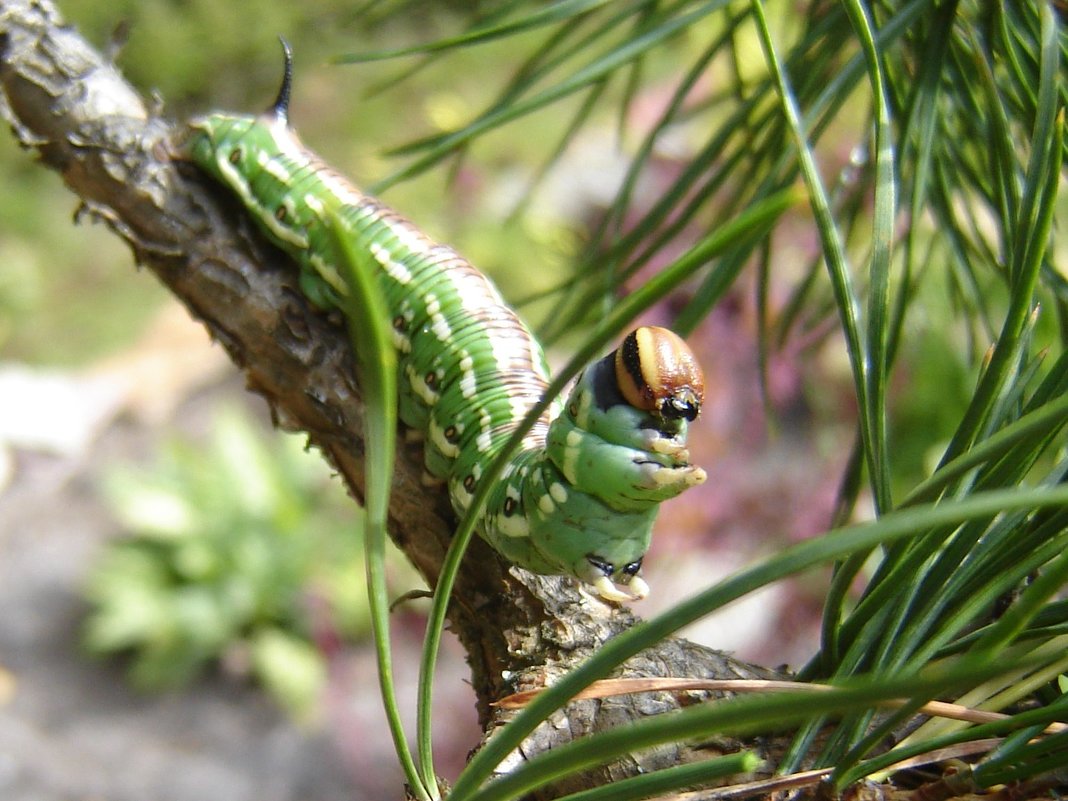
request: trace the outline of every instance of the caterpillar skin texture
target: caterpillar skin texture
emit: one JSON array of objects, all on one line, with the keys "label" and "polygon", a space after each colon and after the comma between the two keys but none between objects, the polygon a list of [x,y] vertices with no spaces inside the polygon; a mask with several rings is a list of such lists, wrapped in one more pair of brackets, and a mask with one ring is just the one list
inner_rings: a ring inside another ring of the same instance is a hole
[{"label": "caterpillar skin texture", "polygon": [[[291,65],[287,48],[286,78],[274,107],[259,117],[215,112],[192,120],[180,146],[180,153],[237,196],[269,239],[299,263],[301,288],[318,307],[331,308],[349,289],[339,273],[326,210],[333,209],[356,251],[373,260],[392,318],[392,337],[399,356],[399,418],[425,435],[425,466],[430,475],[447,483],[453,507],[462,516],[485,469],[529,409],[543,396],[550,376],[541,346],[487,278],[450,248],[435,243],[407,221],[353,186],[302,145],[287,122]],[[584,369],[565,402],[554,403],[525,437],[522,447],[492,491],[478,525],[479,534],[511,562],[538,573],[572,575],[610,601],[644,598],[649,586],[638,576],[660,503],[705,480],[704,470],[690,463],[686,444],[687,426],[700,412],[704,378],[691,352],[680,338],[664,328],[642,327],[629,334],[618,350]]]}]

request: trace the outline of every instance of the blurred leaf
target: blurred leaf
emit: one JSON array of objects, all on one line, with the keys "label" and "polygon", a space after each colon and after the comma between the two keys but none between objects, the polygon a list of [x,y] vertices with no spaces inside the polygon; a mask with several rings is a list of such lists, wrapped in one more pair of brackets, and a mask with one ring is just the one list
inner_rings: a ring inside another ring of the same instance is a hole
[{"label": "blurred leaf", "polygon": [[106,492],[123,526],[163,539],[182,536],[195,528],[199,517],[191,505],[190,499],[180,492],[162,487],[147,486],[145,481],[131,473],[113,472],[106,483]]},{"label": "blurred leaf", "polygon": [[268,628],[256,633],[250,643],[253,666],[256,674],[270,693],[298,720],[309,721],[318,709],[318,702],[326,682],[327,674],[326,667],[318,651],[306,640],[280,629]]}]

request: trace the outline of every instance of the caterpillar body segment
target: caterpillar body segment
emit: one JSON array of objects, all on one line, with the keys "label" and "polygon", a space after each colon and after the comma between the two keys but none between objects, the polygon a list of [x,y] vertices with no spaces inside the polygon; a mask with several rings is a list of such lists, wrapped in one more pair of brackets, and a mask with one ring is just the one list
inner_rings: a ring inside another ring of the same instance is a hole
[{"label": "caterpillar body segment", "polygon": [[[286,77],[273,108],[261,116],[215,113],[192,119],[178,151],[238,198],[267,237],[298,263],[301,289],[316,306],[332,309],[349,290],[339,271],[331,225],[339,225],[357,253],[372,261],[389,309],[399,369],[399,418],[423,434],[425,465],[430,475],[447,483],[453,506],[460,515],[469,505],[484,470],[548,386],[549,371],[540,345],[488,278],[450,248],[433,242],[412,224],[356,188],[304,146],[287,123],[291,68],[287,47]],[[480,535],[506,558],[537,573],[573,575],[607,600],[643,598],[649,588],[638,574],[660,503],[705,480],[704,470],[691,464],[686,446],[687,425],[698,415],[703,397],[702,372],[684,342],[666,328],[642,327],[629,334],[617,351],[585,368],[565,401],[552,404],[525,437],[522,448],[492,491],[478,526]]]}]

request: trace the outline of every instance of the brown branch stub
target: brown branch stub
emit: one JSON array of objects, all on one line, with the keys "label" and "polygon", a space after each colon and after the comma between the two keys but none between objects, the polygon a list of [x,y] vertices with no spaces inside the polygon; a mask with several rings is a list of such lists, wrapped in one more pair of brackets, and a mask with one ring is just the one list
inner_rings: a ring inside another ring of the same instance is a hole
[{"label": "brown branch stub", "polygon": [[[352,359],[342,325],[310,307],[298,290],[292,265],[251,231],[238,207],[167,156],[176,128],[152,113],[114,67],[64,22],[46,0],[0,0],[0,108],[18,140],[48,167],[57,171],[93,217],[102,221],[130,245],[136,261],[153,271],[207,328],[247,376],[249,387],[266,398],[279,425],[308,433],[358,497],[363,478],[362,404],[352,380]],[[506,566],[488,546],[476,539],[466,558],[450,614],[451,626],[466,648],[487,737],[513,713],[491,709],[491,702],[513,691],[544,685],[634,623],[632,613],[586,597],[570,580],[534,575]],[[399,453],[390,514],[393,538],[432,584],[438,575],[454,522],[444,490],[431,491],[421,484],[421,449],[405,448]],[[678,708],[692,699],[664,694],[573,703],[555,724],[543,727],[524,745],[520,759],[589,732]],[[682,640],[670,640],[630,661],[622,676],[770,677],[771,673]],[[585,778],[582,787],[694,758],[691,748],[681,745],[604,768]]]}]

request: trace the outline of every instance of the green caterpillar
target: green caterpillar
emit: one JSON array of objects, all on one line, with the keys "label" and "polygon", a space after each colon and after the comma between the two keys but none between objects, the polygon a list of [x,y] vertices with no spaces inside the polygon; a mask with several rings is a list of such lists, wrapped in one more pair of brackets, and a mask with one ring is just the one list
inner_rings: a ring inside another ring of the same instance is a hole
[{"label": "green caterpillar", "polygon": [[[529,409],[543,396],[550,376],[540,345],[486,277],[451,249],[433,242],[406,220],[358,190],[304,147],[287,123],[293,60],[285,42],[285,75],[275,104],[262,116],[215,113],[192,119],[178,151],[238,197],[268,238],[299,263],[301,288],[317,307],[332,308],[349,290],[336,267],[338,259],[328,226],[331,208],[356,250],[374,260],[392,318],[392,337],[399,356],[399,418],[425,436],[425,464],[430,477],[446,481],[454,509],[463,515],[484,470]],[[566,401],[553,404],[526,436],[521,449],[491,493],[478,525],[480,535],[514,564],[539,573],[573,575],[609,601],[641,599],[650,589],[639,573],[660,503],[705,480],[704,470],[688,462],[687,424],[698,416],[703,397],[703,375],[684,341],[667,329],[642,326],[628,335],[618,350],[584,369]]]}]

